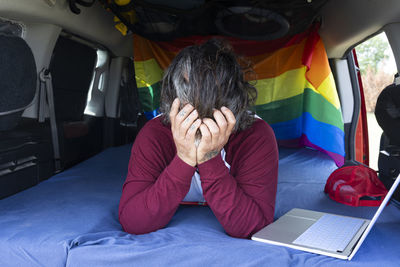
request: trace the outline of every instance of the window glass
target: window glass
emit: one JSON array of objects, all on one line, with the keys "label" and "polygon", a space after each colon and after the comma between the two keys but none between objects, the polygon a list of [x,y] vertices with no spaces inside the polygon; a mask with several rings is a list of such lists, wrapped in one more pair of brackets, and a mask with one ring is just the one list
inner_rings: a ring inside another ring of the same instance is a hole
[{"label": "window glass", "polygon": [[61,35],[58,39],[54,49],[50,65],[50,71],[52,75],[54,100],[55,111],[57,120],[64,121],[78,121],[82,120],[87,101],[88,94],[94,70],[96,65],[97,57],[96,49],[85,44]]},{"label": "window glass", "polygon": [[376,120],[374,113],[376,102],[379,95],[382,90],[393,82],[395,73],[397,72],[394,56],[385,33],[383,32],[369,39],[356,47],[357,57],[361,73],[363,87],[366,105],[368,130],[370,167],[377,170],[380,139],[382,131]]}]

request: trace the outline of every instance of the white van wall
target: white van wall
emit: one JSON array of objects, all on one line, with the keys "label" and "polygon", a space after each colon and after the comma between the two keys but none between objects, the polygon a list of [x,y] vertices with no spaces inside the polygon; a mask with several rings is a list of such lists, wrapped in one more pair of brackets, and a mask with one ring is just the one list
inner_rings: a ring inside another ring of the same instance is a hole
[{"label": "white van wall", "polygon": [[71,12],[67,0],[57,0],[54,6],[49,5],[47,1],[43,0],[0,0],[0,17],[28,23],[42,23],[53,24],[58,26],[65,30],[102,45],[109,49],[114,55],[132,57],[133,46],[132,48],[132,36],[124,36],[114,27],[113,14],[105,10],[97,0],[94,6],[88,8],[84,7],[81,8],[81,14],[77,15]]},{"label": "white van wall", "polygon": [[[61,28],[57,26],[49,24],[37,23],[25,23],[26,29],[24,38],[28,44],[30,46],[35,58],[38,75],[43,68],[48,68],[51,58],[52,52],[58,37],[61,31]],[[32,118],[37,118],[39,103],[38,99],[39,93],[38,86],[39,88],[39,83],[38,83],[35,97],[31,106],[25,110],[22,116]]]},{"label": "white van wall", "polygon": [[355,94],[353,89],[352,78],[350,74],[351,70],[350,63],[347,59],[336,59],[330,61],[332,70],[334,74],[337,89],[341,105],[342,115],[343,120],[344,124],[345,138],[345,143],[346,159],[355,159],[355,128],[357,124],[357,120],[359,113],[359,106],[355,99],[359,98],[359,95]]},{"label": "white van wall", "polygon": [[345,59],[337,59],[332,61],[332,68],[335,75],[335,81],[337,88],[341,105],[342,114],[343,122],[346,123],[351,123],[354,111],[354,98],[349,70],[348,61]]},{"label": "white van wall", "polygon": [[103,117],[104,115],[105,97],[108,90],[108,79],[109,73],[110,59],[109,55],[107,51],[101,50],[97,50],[97,60],[92,79],[88,93],[87,104],[85,109],[84,114],[99,117]]},{"label": "white van wall", "polygon": [[392,50],[396,62],[397,70],[398,72],[400,68],[400,23],[393,23],[385,26],[384,29],[385,32]]}]

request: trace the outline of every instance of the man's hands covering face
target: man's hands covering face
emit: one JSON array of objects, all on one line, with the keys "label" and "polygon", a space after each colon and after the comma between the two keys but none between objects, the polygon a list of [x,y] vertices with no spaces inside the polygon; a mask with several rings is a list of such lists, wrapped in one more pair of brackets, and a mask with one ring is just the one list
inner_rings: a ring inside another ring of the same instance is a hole
[{"label": "man's hands covering face", "polygon": [[192,105],[188,104],[179,111],[180,102],[177,97],[172,104],[170,113],[171,129],[173,137],[176,147],[178,157],[188,164],[192,166],[197,166],[197,149],[195,145],[195,138],[196,132],[199,128],[202,120],[198,119],[198,114]]},{"label": "man's hands covering face", "polygon": [[[213,114],[215,121],[209,118],[206,118],[201,121],[198,117],[198,114],[194,107],[189,104],[185,105],[179,112],[179,99],[175,99],[172,105],[170,114],[171,128],[178,155],[183,161],[192,166],[205,162],[218,155],[228,141],[236,122],[235,116],[233,114],[228,108],[222,106],[221,110],[215,110]],[[200,142],[196,148],[195,141],[196,131],[199,129],[202,135]]]},{"label": "man's hands covering face", "polygon": [[197,149],[197,164],[200,164],[214,157],[219,154],[222,149],[228,141],[236,122],[235,116],[233,114],[228,108],[222,106],[221,110],[215,110],[213,114],[214,120],[207,118],[203,119],[200,129],[202,136],[200,143]]}]

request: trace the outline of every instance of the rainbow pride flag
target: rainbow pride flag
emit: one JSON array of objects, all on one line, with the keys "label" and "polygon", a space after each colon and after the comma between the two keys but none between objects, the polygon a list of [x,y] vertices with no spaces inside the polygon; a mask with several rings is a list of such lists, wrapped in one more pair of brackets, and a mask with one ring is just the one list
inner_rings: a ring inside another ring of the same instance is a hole
[{"label": "rainbow pride flag", "polygon": [[[258,90],[258,96],[255,106],[256,113],[263,119],[270,124],[274,131],[279,144],[294,147],[305,146],[317,149],[329,155],[339,166],[343,165],[345,153],[344,146],[344,128],[339,100],[323,42],[318,33],[318,26],[314,25],[307,31],[288,38],[271,41],[251,41],[225,37],[232,45],[236,53],[251,61],[256,75],[256,80],[252,82]],[[186,46],[204,42],[206,40],[216,36],[194,36],[177,39],[171,42],[153,42],[135,34],[134,39],[134,59],[136,80],[143,111],[149,120],[158,113],[161,82],[164,71],[178,52]]]}]

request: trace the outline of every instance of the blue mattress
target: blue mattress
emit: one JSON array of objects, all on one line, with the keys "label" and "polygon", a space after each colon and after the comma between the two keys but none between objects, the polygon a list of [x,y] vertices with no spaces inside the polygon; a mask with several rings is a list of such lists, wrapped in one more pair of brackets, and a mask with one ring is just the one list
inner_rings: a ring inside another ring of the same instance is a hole
[{"label": "blue mattress", "polygon": [[[400,209],[392,203],[386,207],[377,223],[354,258],[350,262],[248,240],[229,237],[225,232],[209,208],[198,206],[181,206],[168,226],[153,233],[142,235],[131,235],[123,232],[118,220],[118,204],[127,169],[130,151],[130,145],[109,149],[86,161],[45,181],[37,186],[0,201],[0,266],[203,266],[293,266],[398,266],[400,259]],[[279,217],[294,207],[330,212],[367,218],[371,218],[376,208],[362,207],[354,208],[337,203],[329,199],[323,192],[326,179],[335,168],[334,162],[325,155],[317,151],[306,149],[280,149],[280,165],[277,200],[275,218]]]}]

